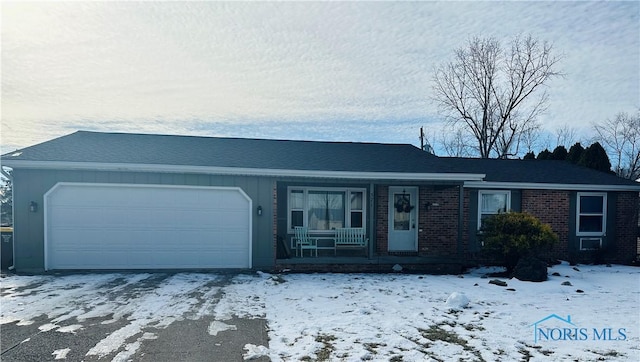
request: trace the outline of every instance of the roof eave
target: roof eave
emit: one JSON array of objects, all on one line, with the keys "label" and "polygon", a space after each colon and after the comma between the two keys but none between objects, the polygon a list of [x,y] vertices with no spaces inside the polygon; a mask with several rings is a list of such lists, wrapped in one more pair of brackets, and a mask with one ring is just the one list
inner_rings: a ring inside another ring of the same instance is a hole
[{"label": "roof eave", "polygon": [[121,163],[108,163],[53,161],[41,161],[11,160],[3,164],[11,168],[37,169],[80,170],[109,171],[120,171],[178,173],[214,174],[223,175],[256,176],[285,177],[293,177],[351,179],[394,180],[421,181],[480,181],[486,178],[486,174],[456,173],[419,173],[397,172],[348,171],[314,170],[282,169],[256,168],[228,167],[204,166]]},{"label": "roof eave", "polygon": [[584,191],[600,190],[601,191],[631,191],[640,192],[640,184],[636,185],[625,185],[603,184],[574,184],[552,183],[534,183],[512,182],[501,182],[479,181],[464,181],[464,187],[469,188],[496,189],[514,189],[557,190]]}]

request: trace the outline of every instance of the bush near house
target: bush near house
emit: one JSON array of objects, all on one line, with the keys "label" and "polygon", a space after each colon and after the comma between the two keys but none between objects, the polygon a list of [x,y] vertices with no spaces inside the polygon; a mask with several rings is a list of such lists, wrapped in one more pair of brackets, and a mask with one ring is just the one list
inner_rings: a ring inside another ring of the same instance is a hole
[{"label": "bush near house", "polygon": [[527,213],[515,212],[508,212],[499,214],[483,220],[482,230],[482,239],[484,243],[484,252],[491,257],[498,257],[506,268],[508,273],[512,273],[521,258],[526,257],[536,257],[541,256],[543,252],[548,251],[554,244],[558,242],[558,237],[548,224],[544,224],[534,216]]}]

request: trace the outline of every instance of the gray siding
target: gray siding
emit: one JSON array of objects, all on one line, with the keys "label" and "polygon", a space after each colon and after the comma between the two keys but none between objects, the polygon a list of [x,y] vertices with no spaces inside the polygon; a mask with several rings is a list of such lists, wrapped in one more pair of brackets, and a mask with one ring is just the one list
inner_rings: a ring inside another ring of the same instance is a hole
[{"label": "gray siding", "polygon": [[[268,269],[273,267],[275,262],[273,243],[273,200],[272,196],[275,179],[266,177],[228,176],[197,174],[159,173],[133,172],[40,170],[15,169],[13,173],[14,181],[14,198],[15,262],[16,270],[20,272],[42,272],[44,268],[44,211],[43,204],[44,194],[59,182],[106,183],[185,185],[202,186],[220,186],[239,187],[252,199],[253,205],[252,255],[253,267],[259,269]],[[29,204],[32,200],[38,203],[38,212],[29,213]],[[257,216],[256,211],[257,206],[263,206],[263,216]]]}]

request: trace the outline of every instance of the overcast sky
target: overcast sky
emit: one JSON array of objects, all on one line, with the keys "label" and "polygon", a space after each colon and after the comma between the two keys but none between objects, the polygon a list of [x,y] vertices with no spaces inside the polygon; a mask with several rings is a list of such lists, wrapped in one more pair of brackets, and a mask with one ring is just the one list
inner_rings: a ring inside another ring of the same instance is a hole
[{"label": "overcast sky", "polygon": [[551,42],[563,59],[559,69],[567,75],[549,83],[550,109],[540,120],[549,131],[565,124],[586,132],[592,123],[614,117],[620,111],[632,112],[640,106],[640,2],[312,2],[297,3],[149,2],[139,3],[119,2],[15,3],[2,1],[2,101],[1,141],[3,153],[82,129],[87,130],[264,138],[417,143],[421,125],[433,133],[442,120],[431,98],[433,69],[450,59],[453,51],[473,36],[494,37],[506,41],[521,33]]}]

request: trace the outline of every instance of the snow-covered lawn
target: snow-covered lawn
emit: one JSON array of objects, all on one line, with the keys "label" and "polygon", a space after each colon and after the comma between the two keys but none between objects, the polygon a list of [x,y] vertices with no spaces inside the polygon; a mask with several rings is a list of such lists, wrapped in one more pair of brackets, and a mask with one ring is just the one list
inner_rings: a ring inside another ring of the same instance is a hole
[{"label": "snow-covered lawn", "polygon": [[[550,281],[535,283],[504,279],[506,287],[490,284],[491,278],[483,277],[490,269],[477,269],[461,276],[389,274],[295,274],[272,275],[262,273],[235,276],[229,283],[220,283],[221,276],[214,274],[184,273],[172,275],[151,288],[133,288],[134,293],[116,293],[154,278],[154,274],[114,274],[47,276],[11,276],[0,280],[2,288],[0,325],[16,321],[26,325],[41,314],[48,315],[53,321],[40,327],[42,331],[54,329],[64,320],[79,329],[86,318],[113,314],[113,319],[126,318],[129,324],[100,341],[89,353],[100,356],[120,350],[119,359],[127,359],[144,340],[154,338],[144,327],[164,327],[176,320],[212,316],[221,323],[209,326],[218,332],[230,316],[266,318],[269,329],[269,346],[245,346],[246,357],[268,355],[273,361],[320,360],[442,361],[457,360],[513,361],[518,360],[586,360],[640,361],[640,267],[579,265],[575,268],[565,263],[549,268]],[[35,288],[22,289],[35,283]]]}]

